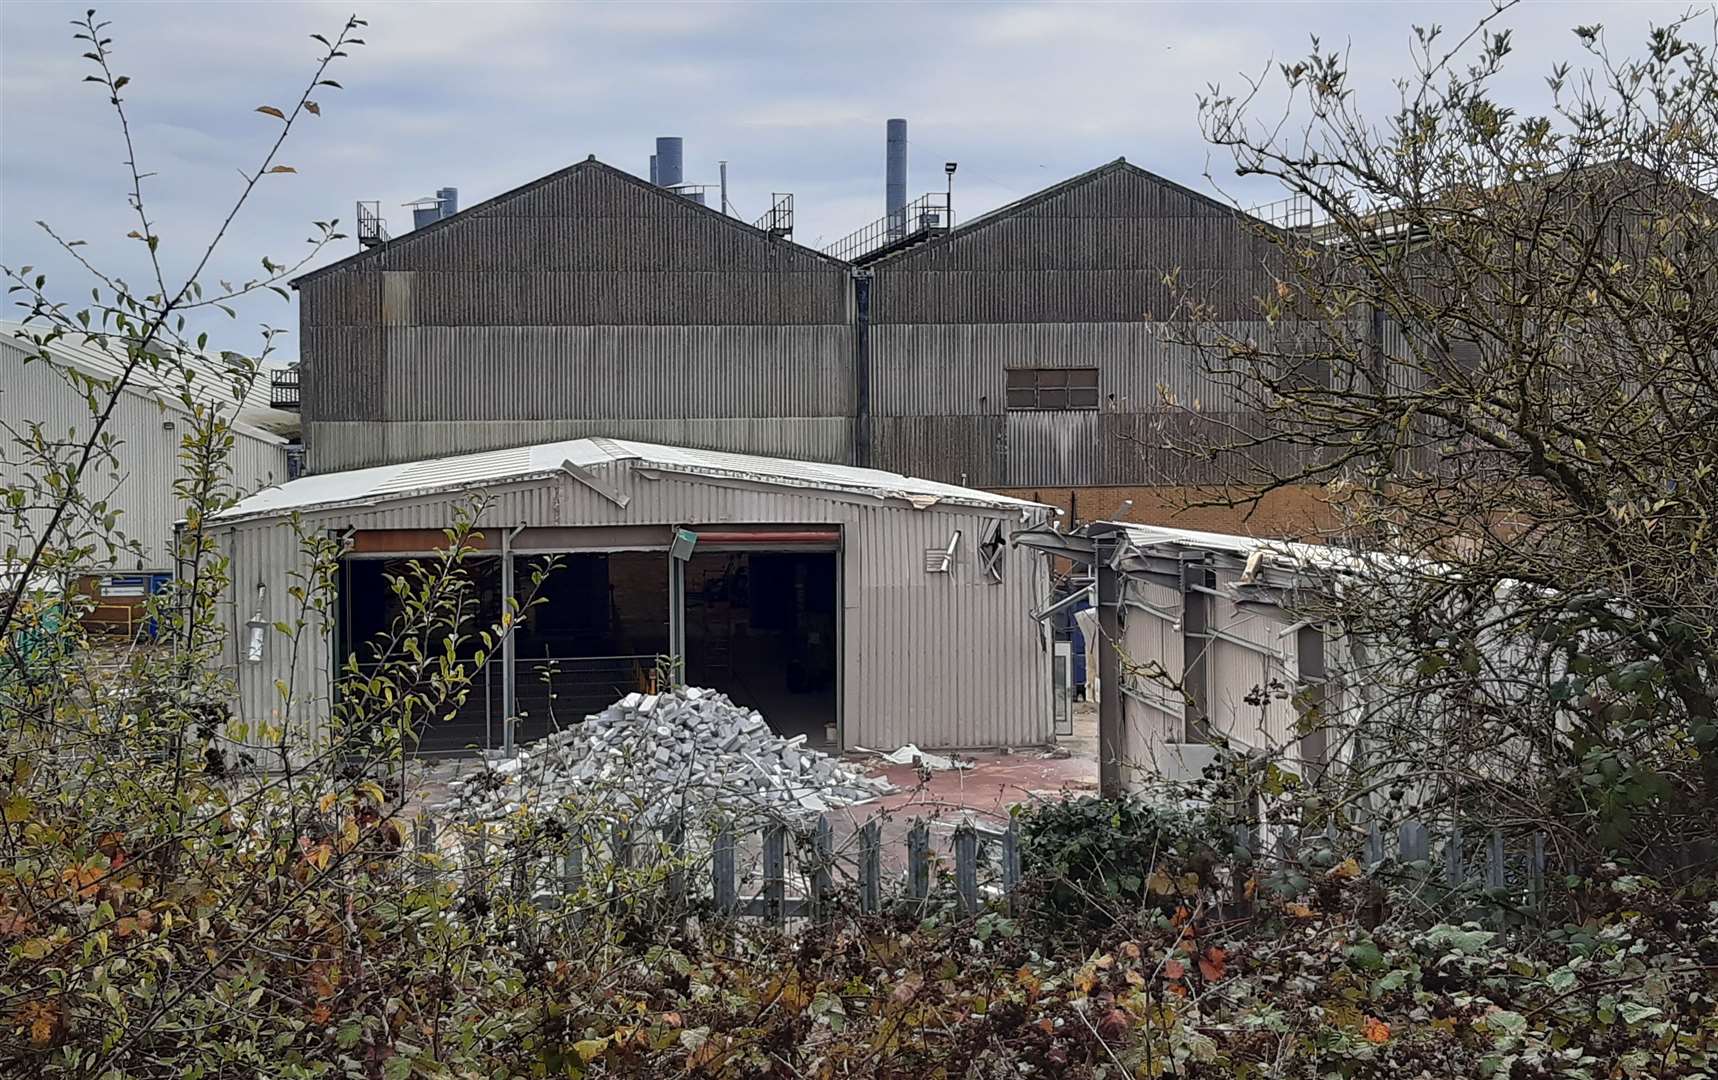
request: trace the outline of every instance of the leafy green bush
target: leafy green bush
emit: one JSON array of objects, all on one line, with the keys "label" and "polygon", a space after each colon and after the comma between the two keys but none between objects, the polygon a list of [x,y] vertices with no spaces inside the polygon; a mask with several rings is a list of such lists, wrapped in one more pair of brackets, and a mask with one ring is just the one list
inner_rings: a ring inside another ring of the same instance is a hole
[{"label": "leafy green bush", "polygon": [[1215,872],[1231,853],[1228,834],[1216,814],[1130,796],[1112,800],[1086,796],[1033,805],[1021,811],[1022,869],[1045,913],[1108,923],[1155,900],[1170,906],[1191,898],[1212,883]]}]

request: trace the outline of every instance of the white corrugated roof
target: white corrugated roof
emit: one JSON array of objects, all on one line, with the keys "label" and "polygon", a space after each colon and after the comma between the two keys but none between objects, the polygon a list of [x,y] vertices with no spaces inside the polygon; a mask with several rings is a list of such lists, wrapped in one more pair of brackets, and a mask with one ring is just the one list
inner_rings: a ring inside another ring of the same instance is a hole
[{"label": "white corrugated roof", "polygon": [[1137,548],[1165,546],[1220,552],[1245,558],[1260,550],[1267,551],[1275,564],[1332,571],[1358,572],[1362,570],[1376,571],[1387,566],[1399,569],[1426,564],[1423,559],[1371,551],[1359,551],[1341,546],[1307,543],[1130,523],[1117,523],[1124,529],[1130,544]]},{"label": "white corrugated roof", "polygon": [[470,489],[551,476],[561,471],[564,462],[585,468],[618,461],[635,461],[644,467],[664,472],[865,495],[881,499],[902,499],[921,509],[939,503],[987,508],[1050,511],[1043,504],[884,471],[747,454],[693,449],[598,437],[587,438],[304,477],[254,494],[216,517],[228,520],[375,503],[381,501]]},{"label": "white corrugated roof", "polygon": [[1272,539],[1142,524],[1120,523],[1130,542],[1137,547],[1169,544],[1224,552],[1243,557],[1262,549],[1289,555],[1306,562],[1330,561],[1334,553],[1340,556],[1349,554],[1327,546]]},{"label": "white corrugated roof", "polygon": [[[53,361],[101,379],[118,379],[125,367],[123,345],[117,335],[108,335],[112,344],[104,344],[100,335],[68,332],[46,346]],[[235,426],[254,436],[280,441],[279,434],[297,431],[300,422],[295,414],[271,407],[269,378],[266,369],[250,382],[238,411]],[[194,376],[193,389],[208,401],[225,405],[234,402],[234,368],[217,356],[186,356]],[[128,386],[182,412],[183,405],[179,398],[183,378],[181,370],[154,370],[139,364]],[[0,320],[0,335],[14,347],[36,357],[40,350],[34,339],[46,335],[52,326],[45,322],[24,323],[13,320]]]}]

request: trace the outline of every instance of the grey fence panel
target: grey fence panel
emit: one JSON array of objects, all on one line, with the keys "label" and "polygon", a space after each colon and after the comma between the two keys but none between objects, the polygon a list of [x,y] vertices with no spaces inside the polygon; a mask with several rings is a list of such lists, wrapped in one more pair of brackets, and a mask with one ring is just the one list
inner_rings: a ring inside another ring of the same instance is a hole
[{"label": "grey fence panel", "polygon": [[832,888],[833,840],[832,828],[826,816],[819,816],[814,835],[814,862],[811,885],[813,913],[818,919],[829,916]]},{"label": "grey fence panel", "polygon": [[[730,820],[708,834],[709,900],[716,915],[761,917],[779,926],[803,918],[826,919],[834,915],[839,873],[855,873],[858,909],[869,914],[883,911],[891,893],[918,906],[948,902],[970,915],[985,909],[984,888],[1000,886],[1001,904],[1012,911],[1022,883],[1022,840],[1017,819],[1003,829],[967,822],[953,829],[945,864],[939,862],[928,822],[915,819],[905,833],[905,877],[892,886],[885,874],[882,814],[858,825],[852,837],[857,849],[856,861],[836,860],[833,825],[827,816],[798,826],[776,821],[740,838]],[[1545,917],[1550,869],[1546,834],[1487,829],[1478,848],[1466,843],[1460,825],[1431,826],[1411,818],[1389,831],[1380,817],[1361,828],[1328,823],[1307,832],[1305,844],[1293,828],[1280,828],[1262,865],[1242,856],[1221,875],[1213,903],[1227,917],[1245,917],[1255,910],[1252,890],[1273,863],[1317,872],[1344,858],[1365,858],[1367,876],[1402,884],[1418,894],[1429,918],[1478,918],[1508,930]],[[497,871],[516,898],[559,907],[588,886],[589,857],[603,860],[598,901],[613,911],[665,912],[682,919],[695,905],[688,880],[686,819],[676,817],[650,831],[656,842],[640,847],[629,822],[615,821],[593,832],[580,832],[560,856],[537,861],[498,846],[490,825],[471,820],[460,837],[438,837],[435,821],[424,815],[414,820],[405,874],[421,887],[452,874],[460,889],[481,898],[494,890]],[[670,860],[650,896],[632,896],[625,876],[606,872],[637,866],[644,857]],[[744,840],[762,865],[756,894],[742,894],[738,852]],[[447,845],[463,850],[462,866],[449,867],[437,852]]]},{"label": "grey fence panel", "polygon": [[731,826],[724,824],[716,835],[712,860],[712,880],[714,905],[717,912],[726,915],[734,914],[738,909],[738,893],[736,875],[735,839]]},{"label": "grey fence panel", "polygon": [[781,823],[773,823],[767,827],[764,836],[764,885],[765,917],[778,924],[784,922],[787,916],[786,905],[786,869],[785,865],[786,829]]},{"label": "grey fence panel", "polygon": [[930,890],[930,872],[931,866],[928,828],[922,820],[914,824],[908,835],[908,872],[910,884],[910,894],[913,899],[921,902],[928,899]]},{"label": "grey fence panel", "polygon": [[956,829],[954,836],[956,859],[956,887],[962,908],[969,914],[978,910],[977,857],[978,838],[976,830],[969,824],[963,824]]},{"label": "grey fence panel", "polygon": [[414,862],[414,879],[420,888],[426,888],[433,884],[435,876],[436,844],[436,825],[432,818],[425,814],[419,816],[414,824],[414,840],[416,851],[416,858]]},{"label": "grey fence panel", "polygon": [[882,884],[881,855],[882,851],[881,834],[881,822],[875,818],[865,823],[860,832],[860,908],[867,913],[875,913],[881,910]]}]

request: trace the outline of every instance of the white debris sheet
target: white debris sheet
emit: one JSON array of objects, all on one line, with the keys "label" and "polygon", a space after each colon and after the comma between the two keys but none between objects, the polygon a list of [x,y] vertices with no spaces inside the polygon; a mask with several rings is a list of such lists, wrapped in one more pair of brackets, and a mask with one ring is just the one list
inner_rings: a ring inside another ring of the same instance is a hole
[{"label": "white debris sheet", "polygon": [[676,814],[728,813],[736,818],[812,815],[865,802],[896,789],[886,779],[867,777],[862,769],[805,746],[803,734],[787,740],[775,734],[759,712],[735,704],[724,694],[703,688],[683,688],[653,696],[633,693],[574,727],[520,747],[516,759],[491,758],[483,772],[452,782],[450,810],[464,817],[494,820],[528,809],[548,814],[565,802],[595,802],[622,809],[646,823],[661,823]]},{"label": "white debris sheet", "polygon": [[875,753],[882,760],[897,765],[910,765],[919,766],[932,771],[947,771],[957,769],[970,769],[975,764],[970,760],[941,755],[922,750],[914,744],[908,743],[889,753],[865,751]]}]

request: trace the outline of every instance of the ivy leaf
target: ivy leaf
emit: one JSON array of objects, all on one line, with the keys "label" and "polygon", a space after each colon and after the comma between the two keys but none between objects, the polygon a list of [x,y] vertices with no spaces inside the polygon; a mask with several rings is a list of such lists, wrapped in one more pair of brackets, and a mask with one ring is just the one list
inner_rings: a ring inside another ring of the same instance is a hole
[{"label": "ivy leaf", "polygon": [[1216,947],[1207,948],[1199,961],[1199,969],[1203,977],[1208,981],[1217,981],[1223,977],[1226,967],[1226,952],[1222,948]]},{"label": "ivy leaf", "polygon": [[608,1038],[586,1039],[575,1042],[573,1047],[582,1062],[589,1062],[603,1053],[607,1046]]},{"label": "ivy leaf", "polygon": [[1509,1010],[1499,1010],[1488,1015],[1483,1019],[1487,1029],[1502,1035],[1516,1036],[1526,1032],[1527,1020],[1522,1014]]},{"label": "ivy leaf", "polygon": [[1365,970],[1377,970],[1385,966],[1385,959],[1375,943],[1370,940],[1362,940],[1344,950],[1347,960],[1356,967]]},{"label": "ivy leaf", "polygon": [[317,102],[309,100],[304,101],[304,108],[314,115],[320,115],[320,108]]}]

